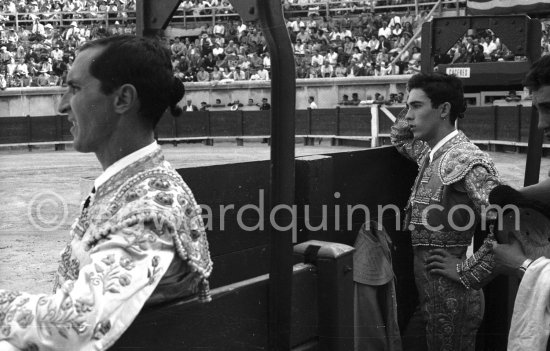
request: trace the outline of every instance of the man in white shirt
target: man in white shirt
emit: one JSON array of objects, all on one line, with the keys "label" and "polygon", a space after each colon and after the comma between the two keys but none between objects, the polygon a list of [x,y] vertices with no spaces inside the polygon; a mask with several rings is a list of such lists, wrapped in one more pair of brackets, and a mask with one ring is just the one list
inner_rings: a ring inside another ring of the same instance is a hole
[{"label": "man in white shirt", "polygon": [[219,56],[224,54],[224,49],[217,43],[215,43],[212,52],[214,56],[215,57],[219,57]]},{"label": "man in white shirt", "polygon": [[328,61],[330,65],[334,68],[337,65],[338,53],[335,52],[333,48],[330,48],[326,56],[325,57],[325,61]]},{"label": "man in white shirt", "polygon": [[386,21],[383,21],[382,26],[378,31],[378,37],[382,36],[382,35],[386,38],[390,38],[391,34],[391,29]]},{"label": "man in white shirt", "polygon": [[51,57],[54,62],[57,61],[59,61],[63,59],[64,52],[60,49],[58,44],[57,44],[53,46],[55,47],[54,48],[51,52]]},{"label": "man in white shirt", "polygon": [[216,24],[213,29],[213,33],[214,35],[218,35],[223,37],[225,34],[225,27],[222,22],[221,20],[218,20]]},{"label": "man in white shirt", "polygon": [[311,58],[311,65],[314,65],[312,64],[317,63],[317,65],[322,66],[324,62],[324,57],[318,51],[314,51],[313,54],[313,56]]},{"label": "man in white shirt", "polygon": [[181,177],[164,158],[162,151],[154,139],[154,128],[168,107],[173,113],[185,92],[182,82],[173,77],[168,50],[159,42],[135,36],[117,36],[89,42],[81,48],[68,75],[68,89],[60,101],[59,112],[68,115],[76,151],[95,154],[104,171],[95,181],[91,193],[83,203],[78,217],[71,228],[69,241],[61,256],[52,294],[32,294],[0,289],[3,310],[10,311],[11,316],[1,315],[0,350],[105,350],[112,346],[133,322],[144,306],[192,296],[198,292],[200,301],[209,301],[208,280],[212,267],[200,211],[192,193]]},{"label": "man in white shirt", "polygon": [[263,64],[265,68],[270,68],[271,66],[271,61],[269,52],[266,52],[264,55],[263,60]]},{"label": "man in white shirt", "polygon": [[179,37],[175,37],[174,39],[174,43],[170,47],[172,55],[175,56],[180,57],[178,56],[184,55],[186,48],[185,44],[181,42],[181,41]]},{"label": "man in white shirt", "polygon": [[368,43],[365,39],[363,35],[362,35],[360,36],[359,36],[355,44],[356,47],[358,47],[360,52],[363,52],[368,47]]},{"label": "man in white shirt", "polygon": [[380,46],[380,42],[375,35],[372,35],[371,38],[368,43],[368,47],[370,47],[371,52],[376,52],[379,50]]},{"label": "man in white shirt", "polygon": [[246,80],[246,75],[244,71],[238,66],[236,66],[234,71],[233,72],[232,77],[235,81],[242,80]]},{"label": "man in white shirt", "polygon": [[35,18],[33,21],[31,32],[38,35],[45,36],[46,32],[43,24],[41,24],[39,18],[35,17]]},{"label": "man in white shirt", "polygon": [[294,54],[299,57],[303,57],[305,54],[305,45],[306,44],[302,43],[301,39],[297,38],[296,41],[296,43],[294,45]]},{"label": "man in white shirt", "polygon": [[196,105],[192,104],[192,100],[188,99],[186,102],[186,104],[183,110],[185,111],[183,112],[194,112],[198,111],[198,107]]},{"label": "man in white shirt", "polygon": [[265,80],[265,81],[269,80],[269,71],[262,65],[260,65],[258,70],[256,73],[258,76],[258,80]]},{"label": "man in white shirt", "polygon": [[333,66],[330,65],[328,60],[326,60],[321,68],[321,76],[324,78],[330,78],[334,76],[334,71]]},{"label": "man in white shirt", "polygon": [[247,30],[247,26],[244,22],[240,21],[237,27],[238,34],[238,38],[240,39],[245,31]]},{"label": "man in white shirt", "polygon": [[[70,28],[65,32],[65,40],[73,39],[72,38],[74,35],[75,37],[79,34],[80,30],[78,27],[77,23],[78,22],[74,21],[70,24]],[[34,27],[33,28],[34,30]]]},{"label": "man in white shirt", "polygon": [[311,109],[317,109],[318,107],[314,100],[314,98],[315,97],[311,96],[308,98],[308,102],[309,106],[307,106]]},{"label": "man in white shirt", "polygon": [[295,20],[288,20],[287,23],[287,28],[295,34],[296,34],[299,32],[300,28],[298,22]]}]

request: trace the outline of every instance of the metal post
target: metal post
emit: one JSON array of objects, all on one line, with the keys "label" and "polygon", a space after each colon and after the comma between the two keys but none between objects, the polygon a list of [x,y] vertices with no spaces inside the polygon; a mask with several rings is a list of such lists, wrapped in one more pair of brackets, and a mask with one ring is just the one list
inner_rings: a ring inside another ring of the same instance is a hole
[{"label": "metal post", "polygon": [[378,146],[379,130],[379,105],[374,103],[371,107],[371,147],[374,148]]},{"label": "metal post", "polygon": [[[531,114],[528,145],[527,154],[526,167],[524,179],[524,186],[532,185],[538,183],[539,179],[541,156],[542,158],[543,131],[538,130],[538,112],[535,106],[533,106]],[[541,57],[540,39],[542,35],[542,29],[539,20],[529,19],[529,32],[528,53],[527,57],[529,62],[533,63]]]},{"label": "metal post", "polygon": [[540,160],[542,156],[543,132],[538,129],[538,113],[536,108],[534,105],[532,108],[529,132],[529,140],[527,152],[526,166],[524,178],[524,186],[536,184],[539,182],[540,165]]},{"label": "metal post", "polygon": [[[256,6],[264,35],[271,55],[271,70],[272,75],[271,88],[271,172],[270,215],[276,206],[290,206],[294,205],[295,141],[295,71],[293,51],[289,35],[285,25],[281,0],[263,0],[261,6]],[[294,225],[292,215],[286,210],[275,212],[274,223],[270,223],[270,249],[269,312],[269,350],[290,350],[290,324],[293,253],[292,240],[292,226]],[[280,231],[272,227],[275,223],[279,226]]]}]

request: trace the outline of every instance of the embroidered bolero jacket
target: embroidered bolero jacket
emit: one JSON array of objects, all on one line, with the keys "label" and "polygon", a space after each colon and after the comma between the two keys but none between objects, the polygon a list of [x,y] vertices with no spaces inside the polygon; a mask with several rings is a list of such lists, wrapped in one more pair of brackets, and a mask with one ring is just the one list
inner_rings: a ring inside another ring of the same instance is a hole
[{"label": "embroidered bolero jacket", "polygon": [[[417,163],[419,167],[419,175],[414,184],[406,210],[407,214],[405,226],[411,230],[413,246],[467,247],[470,243],[475,228],[463,230],[451,230],[447,220],[448,208],[457,204],[471,205],[479,219],[482,209],[489,205],[488,196],[491,190],[500,183],[498,174],[490,157],[475,145],[460,131],[436,151],[431,162],[429,158],[430,148],[424,141],[414,140],[406,121],[398,118],[391,130],[391,142],[401,154]],[[493,238],[490,234],[478,251],[457,266],[457,271],[464,287],[479,289],[493,277],[494,261],[489,248]],[[438,226],[433,225],[427,226],[427,220],[421,215],[426,206],[434,204],[440,205],[445,209],[439,212],[441,218],[437,218],[437,211],[429,211],[429,215],[444,229],[436,231],[428,229]]]},{"label": "embroidered bolero jacket", "polygon": [[81,214],[72,226],[71,239],[62,254],[53,294],[31,294],[14,291],[0,290],[0,349],[7,345],[24,350],[104,350],[110,347],[130,325],[144,305],[152,300],[161,301],[168,296],[192,295],[198,291],[200,300],[209,300],[207,279],[213,269],[201,215],[201,210],[188,187],[176,171],[164,159],[158,147],[155,151],[124,168],[100,186],[93,197],[84,203]]}]

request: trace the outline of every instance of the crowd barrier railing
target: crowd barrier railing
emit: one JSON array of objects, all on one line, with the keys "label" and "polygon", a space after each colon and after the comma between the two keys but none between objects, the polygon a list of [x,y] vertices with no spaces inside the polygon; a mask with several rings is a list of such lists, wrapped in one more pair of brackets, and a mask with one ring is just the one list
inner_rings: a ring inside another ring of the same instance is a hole
[{"label": "crowd barrier railing", "polygon": [[[49,24],[58,25],[62,27],[68,27],[72,22],[76,22],[80,24],[86,24],[102,22],[108,27],[115,24],[115,21],[135,23],[136,17],[136,11],[120,11],[116,12],[110,11],[100,11],[94,12],[85,11],[81,12],[48,12],[38,13],[44,17],[39,21],[43,25]],[[18,31],[20,26],[32,26],[34,20],[32,16],[36,16],[36,13],[18,12],[14,13],[0,13],[0,15],[8,19],[5,23],[5,27],[14,26]]]},{"label": "crowd barrier railing", "polygon": [[[8,27],[13,25],[17,29],[22,25],[33,25],[32,15],[41,15],[43,19],[39,20],[43,24],[58,24],[63,27],[68,26],[74,21],[78,23],[104,22],[107,27],[118,21],[125,21],[134,23],[136,19],[136,10],[123,10],[119,11],[89,11],[67,12],[48,12],[32,13],[28,12],[0,13],[0,15],[8,19],[5,23]],[[178,8],[172,18],[172,23],[182,23],[186,27],[189,22],[210,22],[214,24],[217,20],[240,19],[239,15],[230,8],[221,6],[217,7],[207,7],[199,10],[203,13],[196,14],[194,8]],[[342,6],[343,1],[324,1],[305,6],[299,5],[290,5],[284,10],[287,18],[294,17],[310,13],[316,13],[322,16],[332,17],[350,11],[350,7]],[[436,2],[431,1],[418,3],[412,2],[408,3],[381,5],[373,3],[369,6],[359,6],[354,9],[358,11],[405,11],[414,7],[416,13],[421,10],[431,8]],[[465,8],[467,0],[448,0],[441,3],[445,6],[454,6],[459,14],[459,9]]]},{"label": "crowd barrier railing", "polygon": [[[396,4],[386,4],[383,2],[378,3],[373,1],[371,5],[357,6],[354,7],[346,6],[344,2],[340,1],[326,1],[305,5],[299,5],[293,4],[287,7],[285,13],[288,17],[309,15],[313,13],[323,16],[328,16],[332,17],[338,15],[347,13],[353,10],[357,13],[368,12],[393,11],[404,12],[407,10],[413,9],[416,15],[420,10],[429,10],[438,2],[434,1],[429,1],[417,3],[413,1]],[[466,8],[466,0],[449,0],[442,2],[442,9],[452,6],[457,11],[457,15],[461,14],[458,10]]]},{"label": "crowd barrier railing", "polygon": [[[330,109],[296,110],[295,132],[296,138],[303,138],[305,144],[312,144],[317,138],[329,139],[333,145],[348,144],[352,142],[362,142],[362,145],[374,147],[387,144],[391,126],[395,118],[402,110],[404,106],[387,106],[373,105],[369,107],[339,107]],[[211,146],[216,140],[234,140],[241,146],[245,140],[258,139],[268,139],[270,135],[270,111],[225,111],[214,111],[184,112],[181,117],[163,116],[156,128],[156,136],[159,142],[176,144],[188,141],[203,141]],[[458,121],[458,128],[464,131],[470,139],[490,149],[498,149],[502,147],[511,147],[518,150],[527,147],[531,106],[491,106],[469,107],[465,118]],[[55,145],[56,149],[63,149],[65,144],[71,144],[70,124],[64,115],[40,117],[8,117],[0,118],[0,146],[33,146],[46,144]],[[544,144],[545,149],[550,148],[550,144]]]}]

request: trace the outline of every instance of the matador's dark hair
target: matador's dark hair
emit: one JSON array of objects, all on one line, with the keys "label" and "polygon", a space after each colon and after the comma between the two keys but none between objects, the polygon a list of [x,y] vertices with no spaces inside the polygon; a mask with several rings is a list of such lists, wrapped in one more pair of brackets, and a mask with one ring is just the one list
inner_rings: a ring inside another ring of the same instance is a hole
[{"label": "matador's dark hair", "polygon": [[132,84],[136,89],[141,106],[140,115],[154,128],[168,107],[173,114],[181,114],[181,109],[177,104],[184,97],[185,90],[182,82],[173,75],[170,52],[168,48],[155,39],[126,35],[103,38],[88,42],[79,49],[80,52],[91,48],[100,47],[105,48],[92,62],[90,66],[90,74],[101,82],[101,89],[106,94],[112,93],[116,89],[125,84]]},{"label": "matador's dark hair", "polygon": [[449,102],[451,106],[450,116],[449,121],[453,126],[457,118],[463,118],[466,108],[466,104],[464,98],[464,93],[462,81],[454,75],[450,75],[439,73],[432,73],[428,74],[424,73],[418,73],[411,77],[408,82],[407,89],[409,91],[413,89],[422,89],[430,99],[433,108],[436,108],[445,102]]}]

